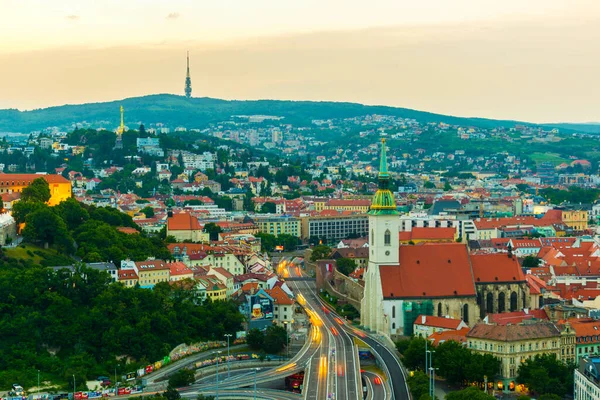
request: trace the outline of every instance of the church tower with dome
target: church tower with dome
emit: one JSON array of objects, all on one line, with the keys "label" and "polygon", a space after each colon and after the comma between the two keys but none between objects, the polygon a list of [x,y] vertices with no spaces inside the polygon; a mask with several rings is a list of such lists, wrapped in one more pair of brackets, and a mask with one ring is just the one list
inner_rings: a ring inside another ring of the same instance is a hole
[{"label": "church tower with dome", "polygon": [[393,194],[390,188],[390,175],[388,171],[385,139],[382,139],[382,143],[378,181],[378,189],[374,196],[368,213],[369,217],[369,261],[367,270],[365,274],[365,287],[364,294],[361,304],[361,324],[371,330],[384,334],[389,334],[389,318],[384,314],[382,285],[380,271],[381,266],[399,266],[399,218]]}]

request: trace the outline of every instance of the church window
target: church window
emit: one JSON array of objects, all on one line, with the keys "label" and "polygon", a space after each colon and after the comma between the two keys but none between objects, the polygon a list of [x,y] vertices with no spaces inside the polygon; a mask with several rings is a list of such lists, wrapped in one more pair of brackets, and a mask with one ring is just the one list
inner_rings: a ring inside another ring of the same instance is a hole
[{"label": "church window", "polygon": [[389,229],[385,231],[384,238],[384,245],[386,246],[390,246],[391,244],[391,234]]},{"label": "church window", "polygon": [[465,304],[463,307],[463,318],[464,322],[468,324],[469,322],[469,309],[468,304]]},{"label": "church window", "polygon": [[513,291],[510,296],[510,311],[512,312],[517,311],[517,296],[516,292]]},{"label": "church window", "polygon": [[437,311],[438,317],[442,317],[442,304],[440,303],[438,303],[438,308],[437,306],[438,310]]},{"label": "church window", "polygon": [[395,318],[395,306],[392,306],[392,318]]},{"label": "church window", "polygon": [[506,307],[505,301],[505,297],[506,297],[504,292],[501,292],[498,296],[498,313],[502,313],[506,310],[505,305]]}]

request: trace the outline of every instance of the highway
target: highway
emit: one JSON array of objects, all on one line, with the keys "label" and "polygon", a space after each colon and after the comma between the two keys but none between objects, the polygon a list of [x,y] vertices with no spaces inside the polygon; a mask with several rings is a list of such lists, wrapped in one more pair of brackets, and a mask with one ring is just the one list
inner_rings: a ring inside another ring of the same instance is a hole
[{"label": "highway", "polygon": [[[357,349],[351,337],[340,325],[343,321],[335,316],[326,308],[322,304],[317,296],[314,282],[298,281],[288,281],[288,285],[295,293],[298,300],[308,311],[317,315],[322,322],[330,341],[328,357],[329,363],[327,370],[327,396],[331,395],[331,398],[342,400],[354,400],[362,398],[359,362]],[[282,268],[286,268],[285,276],[302,277],[300,268],[293,264],[285,262]],[[324,399],[330,397],[313,397],[308,393],[306,399]],[[314,374],[311,368],[310,379],[314,379]]]},{"label": "highway", "polygon": [[[275,400],[298,400],[302,399],[302,395],[285,391],[270,389],[257,388],[256,393],[256,399]],[[255,393],[253,388],[249,389],[233,389],[219,390],[219,400],[234,399],[253,399]],[[191,387],[189,388],[181,389],[179,392],[182,398],[191,399],[196,399],[199,394],[207,396],[216,396],[216,390],[201,390]]]}]

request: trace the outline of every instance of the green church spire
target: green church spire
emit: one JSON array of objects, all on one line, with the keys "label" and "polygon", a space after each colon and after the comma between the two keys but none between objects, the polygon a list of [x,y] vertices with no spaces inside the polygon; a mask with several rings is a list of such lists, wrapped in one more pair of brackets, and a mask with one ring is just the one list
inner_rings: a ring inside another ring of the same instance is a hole
[{"label": "green church spire", "polygon": [[385,139],[382,139],[382,147],[380,161],[380,165],[378,177],[378,189],[372,200],[369,215],[398,214],[393,194],[389,188],[390,184],[390,177],[387,166],[387,161]]}]

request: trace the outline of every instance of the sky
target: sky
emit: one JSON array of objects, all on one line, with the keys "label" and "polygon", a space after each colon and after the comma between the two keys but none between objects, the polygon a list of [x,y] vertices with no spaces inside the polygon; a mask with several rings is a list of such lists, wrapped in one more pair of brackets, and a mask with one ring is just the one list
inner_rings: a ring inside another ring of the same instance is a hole
[{"label": "sky", "polygon": [[0,108],[32,109],[58,105],[105,101],[156,93],[183,94],[186,51],[190,50],[193,96],[230,99],[274,99],[346,101],[404,107],[446,114],[543,122],[581,122],[600,121],[600,0],[195,0],[0,0]]}]

